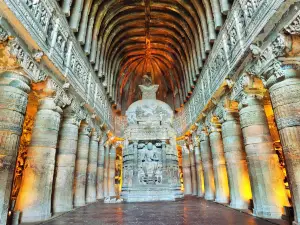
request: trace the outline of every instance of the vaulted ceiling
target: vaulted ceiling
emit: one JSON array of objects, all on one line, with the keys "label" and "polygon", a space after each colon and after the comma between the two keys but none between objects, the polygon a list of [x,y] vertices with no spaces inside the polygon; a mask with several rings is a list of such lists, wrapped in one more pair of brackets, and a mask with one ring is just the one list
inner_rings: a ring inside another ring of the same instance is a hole
[{"label": "vaulted ceiling", "polygon": [[230,0],[61,0],[60,5],[68,20],[70,25],[83,49],[104,85],[113,104],[120,110],[125,111],[131,103],[139,99],[140,95],[138,87],[142,80],[143,75],[150,74],[154,83],[159,84],[158,98],[170,104],[173,109],[178,109],[190,96],[201,70],[219,30],[223,23],[230,6]]}]

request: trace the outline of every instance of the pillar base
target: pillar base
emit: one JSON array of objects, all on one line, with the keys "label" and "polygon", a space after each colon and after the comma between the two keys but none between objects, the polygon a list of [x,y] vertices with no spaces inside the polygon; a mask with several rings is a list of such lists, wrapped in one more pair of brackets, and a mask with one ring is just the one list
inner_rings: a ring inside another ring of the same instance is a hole
[{"label": "pillar base", "polygon": [[278,208],[272,207],[264,207],[264,209],[260,209],[258,212],[258,210],[254,208],[253,213],[253,215],[259,217],[263,218],[276,219],[281,219],[282,215],[282,212],[277,210],[279,209]]},{"label": "pillar base", "polygon": [[84,202],[78,202],[74,204],[74,207],[81,207],[86,205],[86,204],[85,200]]},{"label": "pillar base", "polygon": [[214,201],[215,200],[215,196],[211,195],[205,195],[204,199],[205,197],[205,200],[211,201]]},{"label": "pillar base", "polygon": [[94,203],[98,200],[94,199],[87,199],[86,202],[87,204]]},{"label": "pillar base", "polygon": [[245,203],[230,203],[230,205],[229,206],[234,209],[244,209],[242,210],[246,209],[244,210],[248,209],[249,205]]},{"label": "pillar base", "polygon": [[204,196],[204,194],[199,195],[198,193],[197,197],[199,198],[203,198]]},{"label": "pillar base", "polygon": [[216,197],[215,202],[223,204],[228,204],[229,203],[229,199],[227,198],[217,198]]},{"label": "pillar base", "polygon": [[60,207],[57,207],[54,209],[53,210],[54,215],[55,214],[67,212],[72,210],[73,208],[73,206],[69,207],[71,206],[68,207],[64,206]]},{"label": "pillar base", "polygon": [[21,212],[21,223],[31,223],[44,221],[50,219],[52,215],[51,213],[49,214],[40,215],[39,213],[35,213],[34,215],[26,215],[26,212],[25,215]]}]

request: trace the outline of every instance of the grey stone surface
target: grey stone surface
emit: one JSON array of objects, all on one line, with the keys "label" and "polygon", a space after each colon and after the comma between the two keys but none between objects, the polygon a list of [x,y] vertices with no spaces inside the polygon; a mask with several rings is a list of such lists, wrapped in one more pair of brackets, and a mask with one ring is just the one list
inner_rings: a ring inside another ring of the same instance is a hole
[{"label": "grey stone surface", "polygon": [[85,224],[92,225],[273,225],[279,223],[282,225],[287,225],[289,224],[282,221],[277,221],[269,222],[235,210],[218,204],[201,199],[191,198],[176,202],[171,202],[141,203],[119,204],[104,204],[99,202],[75,210],[55,219],[43,224],[48,225],[70,225],[68,224],[79,225]]}]

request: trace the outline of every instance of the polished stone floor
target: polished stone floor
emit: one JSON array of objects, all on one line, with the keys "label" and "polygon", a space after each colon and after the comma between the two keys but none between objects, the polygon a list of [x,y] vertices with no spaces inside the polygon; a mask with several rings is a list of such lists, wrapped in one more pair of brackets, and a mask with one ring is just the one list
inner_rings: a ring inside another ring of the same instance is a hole
[{"label": "polished stone floor", "polygon": [[271,225],[276,223],[263,220],[216,203],[206,201],[202,199],[190,198],[182,201],[174,202],[145,203],[115,204],[104,204],[100,202],[83,207],[55,218],[43,224],[50,225],[80,225],[84,224],[91,225],[134,225],[132,224],[145,225],[197,225]]}]

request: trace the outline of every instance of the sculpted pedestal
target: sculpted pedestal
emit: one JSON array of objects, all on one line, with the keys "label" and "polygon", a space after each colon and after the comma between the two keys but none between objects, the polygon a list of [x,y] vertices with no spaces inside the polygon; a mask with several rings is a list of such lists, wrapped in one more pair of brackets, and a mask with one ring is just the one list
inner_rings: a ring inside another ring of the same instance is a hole
[{"label": "sculpted pedestal", "polygon": [[214,173],[216,192],[216,197],[215,201],[219,203],[229,203],[229,193],[228,178],[224,154],[224,150],[222,138],[220,130],[214,126],[211,127],[211,132],[209,136],[212,155]]},{"label": "sculpted pedestal", "polygon": [[69,106],[64,111],[63,119],[60,130],[59,135],[58,148],[56,158],[56,162],[54,182],[53,199],[53,212],[57,213],[70,211],[73,207],[73,189],[74,175],[76,155],[78,138],[78,131],[80,122]]},{"label": "sculpted pedestal", "polygon": [[12,185],[15,165],[19,146],[19,142],[22,131],[23,123],[27,105],[28,98],[28,94],[30,90],[30,80],[21,74],[13,72],[5,72],[0,75],[0,149],[0,218],[0,225],[6,225],[6,221],[9,201]]},{"label": "sculpted pedestal", "polygon": [[31,142],[28,151],[21,186],[16,204],[16,210],[22,211],[21,218],[21,223],[29,222],[33,222],[45,220],[51,218],[51,199],[56,150],[60,120],[60,114],[63,111],[54,103],[54,98],[48,97],[39,100],[39,107],[37,112],[33,129]]},{"label": "sculpted pedestal", "polygon": [[242,132],[240,124],[238,112],[236,111],[232,111],[228,112],[225,112],[224,118],[224,122],[222,124],[222,133],[224,148],[227,169],[229,181],[230,193],[230,207],[240,209],[248,209],[249,203],[252,195],[249,176],[247,163],[246,158],[246,153],[244,149],[244,145],[243,141]]},{"label": "sculpted pedestal", "polygon": [[283,213],[283,206],[289,205],[286,194],[283,180],[284,178],[281,170],[279,167],[278,157],[273,148],[273,144],[268,125],[267,120],[261,100],[256,96],[248,94],[240,105],[240,115],[241,125],[247,157],[250,179],[254,204],[254,215],[267,218],[280,218]]},{"label": "sculpted pedestal", "polygon": [[209,133],[205,130],[206,131],[201,131],[200,136],[200,150],[202,161],[204,173],[204,182],[205,196],[204,196],[206,200],[214,200],[215,198],[215,186],[214,175],[212,157],[209,141],[208,134]]},{"label": "sculpted pedestal", "polygon": [[79,136],[77,148],[76,164],[75,168],[74,185],[74,205],[75,207],[84,206],[86,203],[85,194],[86,196],[86,176],[87,172],[88,156],[89,152],[90,134],[91,129],[87,123],[83,122],[82,122],[80,126],[79,132]]},{"label": "sculpted pedestal", "polygon": [[98,146],[98,139],[99,141],[98,133],[94,131],[91,136],[89,147],[88,163],[87,172],[87,176],[86,195],[86,203],[89,203],[96,202],[96,186],[97,166]]}]

